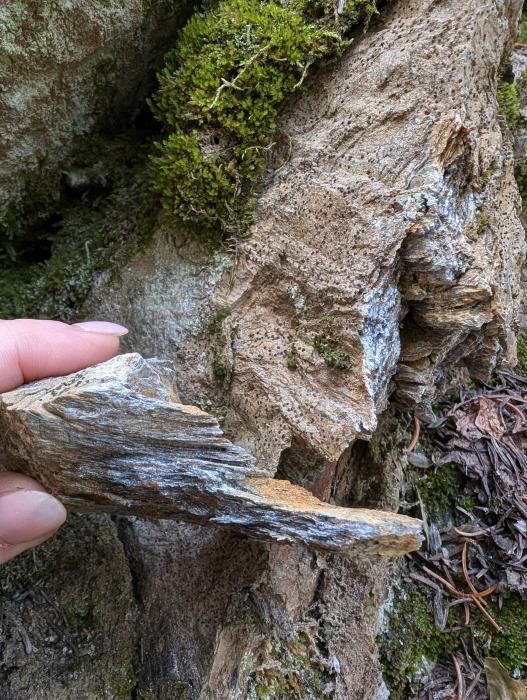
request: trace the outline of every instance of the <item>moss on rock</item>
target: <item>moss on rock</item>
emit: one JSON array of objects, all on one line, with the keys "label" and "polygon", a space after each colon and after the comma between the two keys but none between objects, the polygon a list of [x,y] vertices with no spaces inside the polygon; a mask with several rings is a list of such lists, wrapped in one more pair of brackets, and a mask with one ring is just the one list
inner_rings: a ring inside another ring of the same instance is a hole
[{"label": "moss on rock", "polygon": [[[459,606],[450,608],[448,626],[444,631],[437,628],[433,614],[433,594],[410,586],[396,593],[387,620],[387,632],[382,638],[380,646],[384,678],[390,690],[390,700],[403,700],[419,690],[419,679],[424,671],[437,663],[450,664],[454,652],[463,650],[462,641],[469,642],[470,629],[462,627],[462,613]],[[490,605],[488,611],[502,628],[502,632],[496,632],[476,609],[471,614],[471,629],[485,656],[496,657],[510,671],[520,672],[524,678],[527,659],[527,602],[522,600],[519,595],[515,594],[504,600],[502,608]]]},{"label": "moss on rock", "polygon": [[324,334],[318,334],[314,336],[313,342],[313,346],[328,366],[335,369],[348,370],[351,368],[351,360],[349,356],[338,347],[338,343],[333,336]]},{"label": "moss on rock", "polygon": [[287,3],[276,0],[223,0],[204,13],[196,13],[181,32],[177,48],[167,56],[165,69],[159,74],[159,88],[150,105],[167,132],[167,136],[159,145],[159,154],[152,158],[152,180],[166,210],[182,221],[196,234],[216,238],[243,233],[250,222],[252,196],[257,188],[266,162],[266,155],[272,147],[279,111],[285,99],[301,85],[311,66],[339,55],[347,44],[346,34],[352,26],[368,20],[376,10],[375,0],[347,0],[342,15],[336,15],[334,4],[328,0],[297,0]]},{"label": "moss on rock", "polygon": [[158,216],[157,204],[149,189],[146,173],[148,144],[143,134],[131,131],[117,139],[93,139],[89,148],[83,150],[66,174],[70,185],[61,200],[56,204],[53,218],[28,237],[34,247],[50,247],[49,257],[41,262],[34,262],[34,251],[31,246],[20,251],[16,261],[0,256],[0,318],[43,315],[49,317],[70,320],[89,292],[94,276],[103,272],[115,273],[150,240],[154,233]]},{"label": "moss on rock", "polygon": [[510,128],[515,128],[521,121],[520,102],[517,85],[515,82],[510,83],[501,78],[498,86],[497,96],[500,112]]},{"label": "moss on rock", "polygon": [[521,333],[518,337],[517,342],[518,368],[524,372],[527,372],[527,333]]},{"label": "moss on rock", "polygon": [[326,686],[332,687],[331,675],[317,657],[313,644],[306,633],[300,633],[297,638],[289,641],[269,643],[263,654],[266,660],[261,662],[249,677],[247,688],[247,700],[315,700],[325,695]]}]

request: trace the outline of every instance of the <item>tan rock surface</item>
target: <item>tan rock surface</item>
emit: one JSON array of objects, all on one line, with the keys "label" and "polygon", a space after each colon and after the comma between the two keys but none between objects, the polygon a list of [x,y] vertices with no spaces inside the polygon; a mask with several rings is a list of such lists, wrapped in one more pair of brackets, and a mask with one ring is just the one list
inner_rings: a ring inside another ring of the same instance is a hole
[{"label": "tan rock surface", "polygon": [[[315,76],[308,94],[292,107],[279,128],[291,145],[291,159],[276,172],[258,205],[250,237],[238,247],[234,262],[217,255],[214,263],[182,242],[182,232],[171,232],[179,243],[175,248],[160,237],[150,253],[134,261],[110,294],[102,281],[89,307],[120,318],[131,326],[130,346],[174,358],[183,378],[183,395],[212,397],[226,413],[225,429],[266,464],[277,464],[282,451],[294,441],[334,461],[357,436],[369,436],[395,385],[398,400],[427,414],[434,387],[456,362],[465,362],[476,376],[484,375],[495,362],[514,358],[514,332],[520,286],[520,268],[525,249],[512,156],[499,127],[495,94],[497,72],[521,4],[516,0],[498,4],[491,0],[436,3],[407,0],[388,7],[379,26],[360,38],[336,68]],[[219,309],[224,319],[213,338],[208,331],[211,319]],[[224,382],[214,381],[211,368],[220,359]]]}]

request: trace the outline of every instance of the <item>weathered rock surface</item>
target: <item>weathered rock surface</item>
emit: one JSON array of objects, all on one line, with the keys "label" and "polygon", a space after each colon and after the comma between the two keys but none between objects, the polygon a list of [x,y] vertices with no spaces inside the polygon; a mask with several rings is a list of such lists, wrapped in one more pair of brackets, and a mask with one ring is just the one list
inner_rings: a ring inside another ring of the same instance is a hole
[{"label": "weathered rock surface", "polygon": [[[185,398],[212,397],[226,415],[225,430],[255,454],[260,464],[277,464],[282,452],[296,442],[334,462],[356,437],[370,435],[392,391],[404,405],[417,406],[425,418],[437,383],[457,362],[481,377],[497,362],[515,359],[514,331],[520,295],[520,271],[525,248],[511,151],[500,130],[495,93],[498,67],[510,46],[521,3],[469,0],[438,3],[405,0],[388,5],[383,22],[357,42],[336,68],[313,78],[314,88],[291,110],[280,126],[292,155],[276,173],[259,202],[250,237],[238,245],[234,262],[218,255],[214,264],[187,245],[181,232],[172,232],[176,247],[160,237],[155,247],[124,271],[121,282],[110,293],[102,281],[88,308],[120,318],[131,327],[130,345],[143,351],[162,353],[176,362]],[[218,309],[224,322],[209,323]]]},{"label": "weathered rock surface", "polygon": [[[475,374],[512,355],[523,243],[511,155],[500,131],[495,94],[497,70],[513,42],[521,0],[393,0],[370,32],[357,40],[340,63],[313,78],[310,92],[292,105],[281,125],[285,147],[274,157],[278,170],[259,203],[252,238],[239,244],[235,257],[201,250],[170,225],[123,271],[120,279],[101,277],[83,314],[120,320],[130,327],[128,349],[169,358],[176,368],[182,400],[217,414],[228,437],[256,455],[258,466],[273,469],[339,504],[395,508],[400,458],[363,441],[375,428],[378,414],[395,388],[400,401],[426,415],[433,386],[458,363],[466,362]],[[271,545],[248,539],[226,529],[121,518],[120,533],[131,565],[140,612],[135,697],[143,699],[206,698],[233,700],[280,697],[372,700],[382,684],[375,642],[390,559],[363,561],[312,552],[296,545]],[[41,656],[40,670],[52,676],[54,664]],[[333,358],[351,369],[330,367]]]},{"label": "weathered rock surface", "polygon": [[357,555],[396,555],[417,549],[422,541],[421,522],[404,516],[365,509],[346,509],[323,503],[303,489],[288,482],[265,477],[266,473],[256,467],[252,456],[223,437],[216,419],[196,407],[180,404],[170,369],[157,360],[148,362],[136,354],[118,356],[109,361],[66,377],[52,378],[30,384],[0,396],[0,442],[9,464],[36,478],[73,510],[94,511],[159,518],[172,518],[207,524],[223,525],[257,538],[287,543],[299,543],[324,550]]},{"label": "weathered rock surface", "polygon": [[71,516],[67,524],[55,538],[3,566],[0,575],[1,612],[0,617],[0,695],[3,700],[110,700],[129,697],[135,683],[133,667],[137,636],[136,630],[137,612],[128,562],[114,524],[102,515]]},{"label": "weathered rock surface", "polygon": [[9,0],[0,5],[0,227],[5,226],[7,234],[15,232],[23,211],[47,204],[50,198],[57,198],[64,180],[79,178],[79,173],[68,173],[68,160],[89,133],[97,129],[113,129],[140,109],[152,85],[153,71],[157,69],[165,51],[173,46],[176,31],[184,20],[190,3],[159,0],[144,2],[137,0],[115,0],[88,2],[77,0],[59,3],[49,0],[34,0],[27,2]]}]

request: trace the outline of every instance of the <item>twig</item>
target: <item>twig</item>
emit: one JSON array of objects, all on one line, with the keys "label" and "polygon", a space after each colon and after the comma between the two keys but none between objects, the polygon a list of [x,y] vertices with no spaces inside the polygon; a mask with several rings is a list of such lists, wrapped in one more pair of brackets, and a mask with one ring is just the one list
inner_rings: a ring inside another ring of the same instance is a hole
[{"label": "twig", "polygon": [[406,451],[407,453],[411,453],[415,447],[419,439],[420,433],[420,423],[418,418],[414,414],[414,421],[415,427],[413,436],[409,445]]},{"label": "twig", "polygon": [[475,595],[471,596],[478,608],[486,618],[493,627],[500,633],[502,629],[498,624],[488,612],[483,605],[480,599]]},{"label": "twig", "polygon": [[307,62],[303,70],[302,76],[301,77],[297,83],[293,86],[293,91],[294,91],[300,87],[303,83],[306,77],[307,73],[309,69],[312,64],[312,62]]},{"label": "twig", "polygon": [[468,699],[479,682],[479,680],[482,674],[482,670],[481,669],[477,672],[476,676],[468,688],[466,692],[466,700],[468,700]]},{"label": "twig", "polygon": [[253,63],[262,55],[268,52],[272,48],[272,44],[268,44],[261,48],[247,61],[243,65],[242,69],[232,81],[228,81],[222,78],[221,79],[222,83],[216,91],[213,102],[209,105],[208,110],[213,109],[217,102],[222,92],[227,86],[239,90],[243,90],[236,83],[244,74]]},{"label": "twig", "polygon": [[456,527],[451,528],[459,535],[463,537],[472,538],[474,538],[482,536],[486,534],[487,534],[487,530],[482,529],[472,532],[465,532],[461,530]]},{"label": "twig", "polygon": [[478,591],[474,585],[470,577],[468,570],[467,560],[468,548],[468,542],[465,542],[463,547],[462,554],[462,563],[463,573],[466,581],[473,595],[481,599],[489,595],[495,591],[497,586],[495,584],[489,587],[483,591]]},{"label": "twig", "polygon": [[464,700],[465,696],[464,680],[460,665],[458,660],[456,654],[452,654],[453,663],[455,668],[457,680],[457,700]]}]

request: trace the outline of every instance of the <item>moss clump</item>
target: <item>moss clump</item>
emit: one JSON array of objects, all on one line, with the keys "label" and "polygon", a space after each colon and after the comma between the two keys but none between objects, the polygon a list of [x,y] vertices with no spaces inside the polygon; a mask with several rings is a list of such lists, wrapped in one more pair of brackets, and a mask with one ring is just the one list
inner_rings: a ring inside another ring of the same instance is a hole
[{"label": "moss clump", "polygon": [[527,372],[527,333],[521,333],[518,337],[517,342],[517,346],[518,366],[522,371]]},{"label": "moss clump", "polygon": [[431,612],[427,595],[409,588],[405,593],[397,593],[387,620],[388,631],[381,640],[380,647],[384,679],[390,690],[390,700],[402,700],[418,690],[416,681],[421,670],[428,664],[450,659],[451,654],[459,649],[460,645],[459,637],[437,629]]},{"label": "moss clump", "polygon": [[337,341],[330,335],[316,334],[313,340],[313,346],[328,366],[332,368],[343,370],[349,370],[351,367],[351,360],[349,356],[340,350],[339,351]]},{"label": "moss clump", "polygon": [[489,612],[496,620],[503,630],[499,633],[492,633],[480,615],[477,619],[478,630],[477,634],[483,642],[487,644],[489,649],[489,655],[498,658],[505,667],[511,672],[516,669],[521,670],[522,678],[526,677],[527,654],[527,602],[523,601],[519,595],[515,594],[506,600],[501,610],[496,606],[489,606]]},{"label": "moss clump", "polygon": [[453,465],[446,465],[439,468],[415,475],[413,481],[426,508],[427,514],[431,521],[442,524],[448,517],[454,517],[456,506],[462,496],[463,488],[463,478],[458,469]]},{"label": "moss clump", "polygon": [[273,700],[279,698],[283,700],[314,700],[323,696],[326,684],[331,683],[331,676],[317,657],[314,647],[307,634],[301,632],[296,639],[286,642],[270,644],[263,654],[263,663],[249,676],[247,696],[248,700]]},{"label": "moss clump", "polygon": [[164,125],[168,134],[158,146],[160,153],[152,158],[152,177],[154,189],[160,194],[165,209],[187,225],[196,234],[216,238],[243,233],[250,222],[251,198],[258,186],[266,161],[266,155],[271,148],[280,108],[286,98],[300,87],[311,65],[338,56],[347,44],[346,33],[351,26],[368,20],[376,10],[375,0],[347,0],[343,15],[336,16],[334,3],[327,0],[293,0],[287,3],[279,0],[222,0],[205,14],[196,13],[182,30],[177,47],[166,58],[166,65],[159,75],[159,88],[151,103],[154,114]]},{"label": "moss clump", "polygon": [[299,365],[298,357],[297,357],[296,353],[291,352],[287,356],[286,361],[286,365],[289,370],[293,371],[297,369]]},{"label": "moss clump", "polygon": [[225,308],[218,308],[214,314],[210,322],[208,327],[208,331],[211,335],[216,336],[220,336],[222,332],[223,327],[223,323],[230,314],[230,310]]},{"label": "moss clump", "polygon": [[498,85],[497,96],[500,111],[510,129],[517,126],[521,123],[522,119],[520,111],[520,102],[517,84],[507,82],[501,79]]},{"label": "moss clump", "polygon": [[227,364],[223,358],[219,354],[215,352],[212,359],[212,369],[214,377],[219,381],[224,381],[228,378],[229,374],[229,368]]},{"label": "moss clump", "polygon": [[527,604],[516,594],[505,600],[501,609],[492,605],[487,609],[503,630],[499,633],[493,630],[479,611],[471,609],[471,627],[458,630],[463,621],[460,607],[450,608],[448,624],[457,631],[441,631],[436,627],[433,615],[433,593],[419,591],[410,587],[406,592],[397,594],[387,621],[388,632],[383,635],[380,644],[384,678],[391,692],[391,700],[400,700],[418,692],[418,676],[427,665],[439,662],[450,664],[452,652],[462,651],[462,640],[468,643],[470,634],[474,635],[480,647],[485,650],[485,656],[495,656],[511,673],[515,668],[524,672],[527,661]]},{"label": "moss clump", "polygon": [[226,359],[226,352],[229,334],[231,342],[236,334],[236,327],[231,328],[230,334],[224,330],[224,321],[228,318],[231,313],[229,309],[220,307],[214,313],[209,323],[205,326],[204,331],[211,339],[211,363],[212,373],[215,379],[219,382],[225,383],[229,379],[231,372],[231,368]]}]

